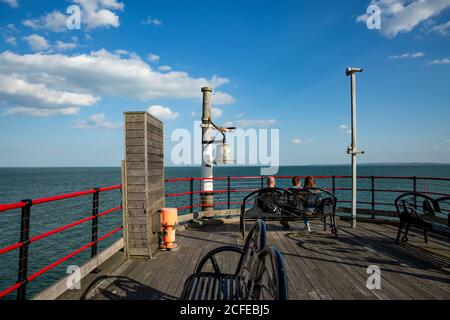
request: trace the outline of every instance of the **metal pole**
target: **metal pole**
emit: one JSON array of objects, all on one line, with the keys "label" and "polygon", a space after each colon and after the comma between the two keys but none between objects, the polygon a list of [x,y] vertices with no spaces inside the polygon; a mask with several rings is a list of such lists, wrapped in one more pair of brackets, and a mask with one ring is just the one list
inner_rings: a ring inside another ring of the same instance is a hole
[{"label": "metal pole", "polygon": [[32,200],[21,200],[27,204],[23,208],[22,206],[21,219],[20,242],[24,243],[19,250],[18,282],[22,285],[17,289],[17,300],[25,300],[28,280],[27,278],[28,270],[28,249],[30,241],[29,242],[30,224],[30,216]]},{"label": "metal pole", "polygon": [[190,213],[192,214],[194,209],[193,204],[193,199],[194,193],[193,195],[194,189],[194,181],[192,177],[191,176],[190,183]]},{"label": "metal pole", "polygon": [[99,203],[99,189],[95,187],[95,193],[94,191],[93,195],[92,216],[94,216],[92,223],[91,240],[94,244],[91,248],[91,257],[93,257],[97,255],[97,249],[98,229],[98,223]]},{"label": "metal pole", "polygon": [[373,176],[371,176],[371,196],[372,214],[372,219],[375,219],[375,177]]},{"label": "metal pole", "polygon": [[208,211],[213,210],[213,162],[212,136],[211,115],[211,102],[212,88],[208,87],[203,87],[201,90],[203,94],[202,117],[202,178],[204,178],[202,182],[202,206],[202,211]]},{"label": "metal pole", "polygon": [[230,209],[231,195],[231,179],[229,175],[227,178],[227,208]]},{"label": "metal pole", "polygon": [[363,69],[357,68],[346,68],[346,75],[351,77],[351,146],[347,149],[347,153],[351,154],[352,160],[352,223],[352,227],[355,228],[356,226],[357,199],[357,155],[363,153],[357,150],[356,129],[356,77],[355,72],[363,72]]}]

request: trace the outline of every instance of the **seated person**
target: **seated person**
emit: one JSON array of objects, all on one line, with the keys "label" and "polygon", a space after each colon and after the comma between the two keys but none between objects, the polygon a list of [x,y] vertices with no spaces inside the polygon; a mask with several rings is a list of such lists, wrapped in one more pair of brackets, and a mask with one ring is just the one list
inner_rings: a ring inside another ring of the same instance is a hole
[{"label": "seated person", "polygon": [[[320,191],[313,188],[318,188],[313,176],[306,176],[303,190],[305,190],[314,194],[315,193],[320,193]],[[305,209],[310,211],[312,215],[312,213],[316,210],[318,205],[317,202],[318,197],[313,195],[309,195],[307,200],[305,204]],[[305,217],[304,224],[305,222],[305,227],[309,233],[311,230],[309,220]]]},{"label": "seated person", "polygon": [[[301,187],[301,180],[299,176],[296,176],[292,178],[292,187],[289,188],[290,191],[294,193],[294,197],[293,204],[295,208],[297,208],[297,204],[299,204],[302,202],[300,201],[296,201],[295,196],[295,192],[302,190]],[[290,227],[287,219],[282,219],[280,222],[280,223],[283,227],[283,228],[287,229]]]},{"label": "seated person", "polygon": [[275,187],[276,182],[274,176],[267,177],[267,188],[258,193],[256,201],[256,206],[260,208],[265,212],[270,213],[275,213],[278,208],[278,201],[281,197],[281,193],[275,189],[270,190]]}]

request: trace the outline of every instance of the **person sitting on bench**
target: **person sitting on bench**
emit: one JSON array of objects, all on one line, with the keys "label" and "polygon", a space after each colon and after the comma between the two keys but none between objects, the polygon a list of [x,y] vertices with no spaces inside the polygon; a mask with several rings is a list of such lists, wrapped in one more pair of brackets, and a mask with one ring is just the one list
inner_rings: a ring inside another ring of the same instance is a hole
[{"label": "person sitting on bench", "polygon": [[[301,178],[298,176],[294,176],[292,179],[292,187],[289,188],[290,191],[295,192],[299,190],[301,190]],[[280,222],[280,224],[284,227],[282,228],[289,229],[289,227],[290,227],[287,219],[282,219]]]},{"label": "person sitting on bench", "polygon": [[267,187],[261,191],[258,195],[256,201],[258,209],[259,208],[265,212],[270,213],[275,213],[278,208],[278,201],[281,195],[279,191],[275,190],[276,182],[274,176],[269,176],[266,181]]},{"label": "person sitting on bench", "polygon": [[[314,179],[315,178],[311,176],[307,176],[305,179],[304,188],[302,189],[313,193],[318,193],[321,191],[314,189],[317,188],[317,185]],[[306,217],[304,220],[305,226],[305,230],[306,228],[309,233],[311,230],[309,222],[309,221]],[[315,209],[316,207],[315,205],[311,204],[312,205],[311,209]],[[308,209],[307,207],[304,209]]]}]

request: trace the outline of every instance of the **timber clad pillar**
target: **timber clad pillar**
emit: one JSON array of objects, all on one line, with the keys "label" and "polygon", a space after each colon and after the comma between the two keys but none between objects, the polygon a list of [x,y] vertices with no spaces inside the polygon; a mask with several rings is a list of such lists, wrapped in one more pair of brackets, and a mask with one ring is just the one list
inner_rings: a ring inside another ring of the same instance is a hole
[{"label": "timber clad pillar", "polygon": [[164,207],[164,178],[163,155],[163,125],[161,121],[146,112],[124,112],[125,148],[125,160],[122,164],[123,206],[124,243],[126,256],[133,258],[150,258],[158,245],[159,219],[159,210]]}]

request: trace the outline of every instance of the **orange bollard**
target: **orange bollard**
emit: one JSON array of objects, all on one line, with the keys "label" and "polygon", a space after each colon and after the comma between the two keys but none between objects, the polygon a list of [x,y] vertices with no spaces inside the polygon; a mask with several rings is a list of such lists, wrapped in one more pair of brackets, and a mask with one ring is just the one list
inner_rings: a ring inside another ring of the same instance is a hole
[{"label": "orange bollard", "polygon": [[160,249],[165,249],[169,250],[174,249],[178,246],[175,243],[175,227],[178,223],[178,217],[176,208],[162,208],[160,211],[161,230],[162,238],[162,242],[160,245]]}]

